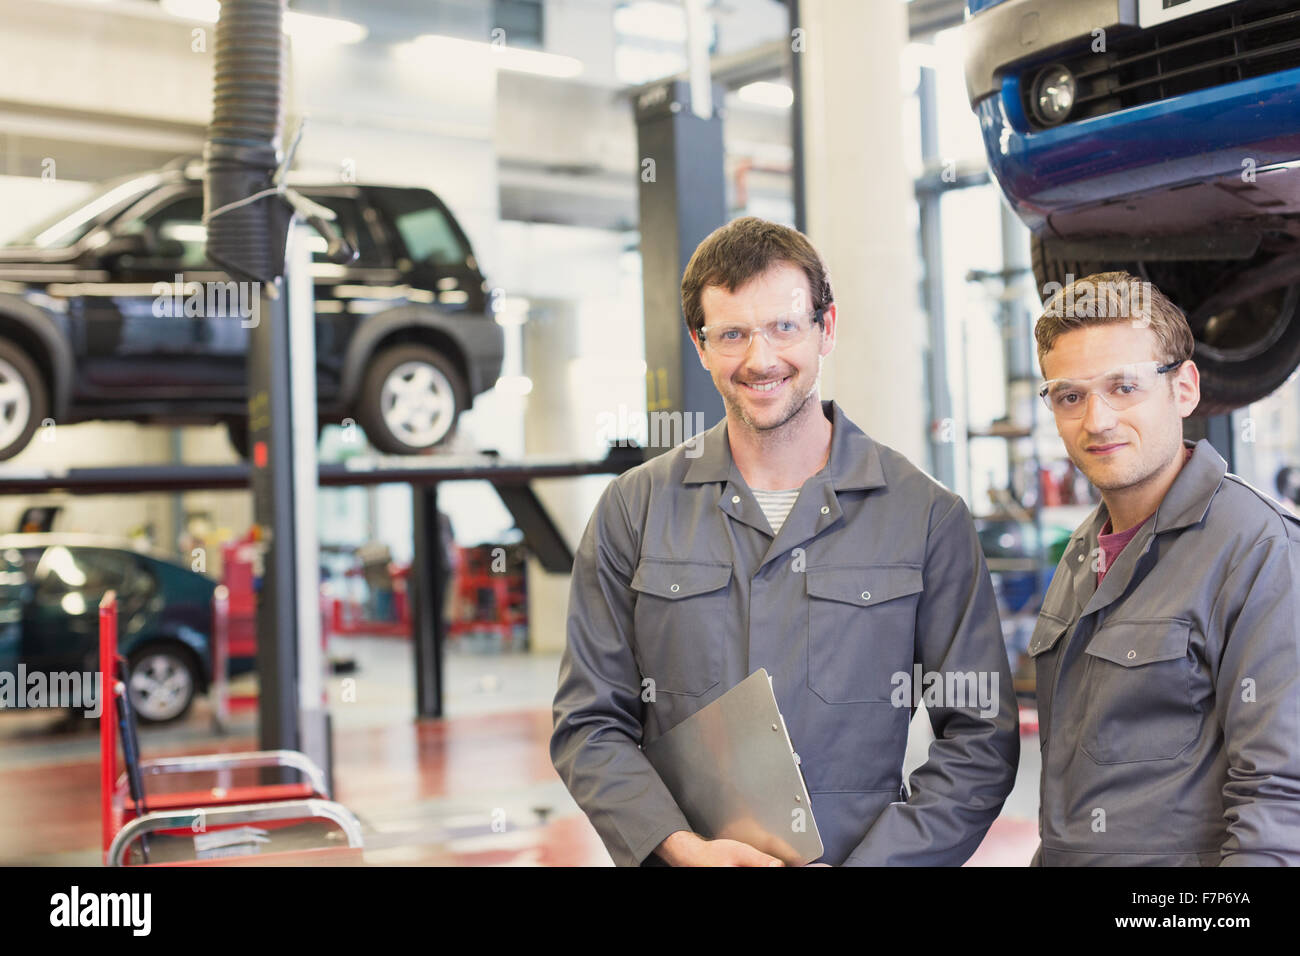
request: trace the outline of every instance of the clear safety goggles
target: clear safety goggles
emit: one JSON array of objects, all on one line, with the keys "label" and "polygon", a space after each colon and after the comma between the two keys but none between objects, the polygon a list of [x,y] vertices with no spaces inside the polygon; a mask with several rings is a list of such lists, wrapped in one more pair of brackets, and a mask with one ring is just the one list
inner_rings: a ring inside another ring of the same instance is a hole
[{"label": "clear safety goggles", "polygon": [[812,312],[789,312],[780,314],[768,322],[756,327],[729,323],[704,326],[699,329],[700,340],[709,348],[723,355],[738,356],[748,351],[754,335],[762,334],[775,349],[786,349],[804,342],[814,326],[820,327],[823,319],[824,309],[818,309]]},{"label": "clear safety goggles", "polygon": [[1078,419],[1085,415],[1090,394],[1095,392],[1112,410],[1121,411],[1141,403],[1152,395],[1162,375],[1179,367],[1184,360],[1167,364],[1151,361],[1120,366],[1088,379],[1051,379],[1041,383],[1037,391],[1046,408],[1059,418]]}]

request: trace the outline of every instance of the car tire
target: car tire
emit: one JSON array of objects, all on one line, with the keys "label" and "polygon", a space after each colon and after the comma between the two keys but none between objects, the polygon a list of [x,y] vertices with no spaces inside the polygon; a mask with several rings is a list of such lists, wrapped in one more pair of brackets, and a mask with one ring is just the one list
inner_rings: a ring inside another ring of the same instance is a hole
[{"label": "car tire", "polygon": [[1090,261],[1059,258],[1049,253],[1046,243],[1042,237],[1033,236],[1031,240],[1031,263],[1034,276],[1038,286],[1038,298],[1042,301],[1047,301],[1044,292],[1048,285],[1053,283],[1064,286],[1073,281],[1100,272],[1127,267],[1120,265],[1112,265],[1099,261]]},{"label": "car tire", "polygon": [[171,723],[183,718],[191,708],[199,685],[199,675],[196,659],[192,653],[176,644],[154,643],[141,647],[132,653],[130,659],[130,675],[127,684],[133,710],[141,722],[158,724]]},{"label": "car tire", "polygon": [[[1194,328],[1195,342],[1193,357],[1200,373],[1201,399],[1193,414],[1196,418],[1224,414],[1267,397],[1285,382],[1300,364],[1300,284],[1275,288],[1233,308],[1243,319],[1235,328],[1251,328],[1251,336],[1231,342],[1213,338],[1219,316],[1212,317],[1198,334]],[[1041,237],[1034,237],[1031,246],[1033,272],[1041,293],[1050,282],[1065,285],[1070,275],[1077,279],[1098,272],[1124,270],[1151,282],[1189,314],[1197,300],[1204,301],[1202,291],[1193,291],[1192,284],[1205,281],[1205,274],[1213,272],[1214,263],[1156,262],[1115,263],[1061,259],[1050,256]]]},{"label": "car tire", "polygon": [[390,454],[416,454],[427,451],[450,440],[454,434],[460,414],[469,405],[468,390],[463,377],[452,361],[431,347],[420,344],[405,344],[384,350],[374,358],[364,377],[356,413],[370,443],[379,451]]},{"label": "car tire", "polygon": [[1249,338],[1225,348],[1198,338],[1193,356],[1200,373],[1201,400],[1193,414],[1199,417],[1223,414],[1265,398],[1287,381],[1300,363],[1300,285],[1292,285],[1270,291],[1234,307],[1234,312],[1248,314],[1243,323],[1254,331]]},{"label": "car tire", "polygon": [[47,385],[40,370],[24,350],[11,342],[0,339],[0,460],[7,460],[19,454],[30,442],[36,430],[48,415],[49,403]]}]

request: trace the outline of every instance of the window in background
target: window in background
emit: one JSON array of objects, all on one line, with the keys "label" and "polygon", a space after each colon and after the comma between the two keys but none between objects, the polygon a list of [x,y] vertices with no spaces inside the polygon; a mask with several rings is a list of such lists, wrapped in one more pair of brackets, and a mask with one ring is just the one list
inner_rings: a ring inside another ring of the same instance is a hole
[{"label": "window in background", "polygon": [[1271,497],[1286,504],[1292,511],[1300,513],[1296,500],[1300,495],[1296,480],[1300,478],[1300,376],[1294,375],[1270,396],[1232,413],[1233,471]]},{"label": "window in background", "polygon": [[210,270],[215,268],[206,255],[206,229],[202,222],[204,203],[202,195],[196,194],[178,199],[151,213],[143,222],[149,245],[149,252],[143,257],[146,267],[159,268],[174,268],[178,270]]},{"label": "window in background", "polygon": [[[201,194],[191,194],[178,199],[150,213],[142,224],[150,243],[150,255],[141,257],[143,267],[195,271],[217,269],[206,255],[206,228],[202,221],[204,202]],[[338,215],[333,224],[358,252],[357,266],[383,266],[384,259],[358,200],[344,197],[314,195],[312,199],[332,209]],[[314,262],[326,262],[326,245],[323,237],[313,233],[310,246]]]},{"label": "window in background", "polygon": [[428,206],[398,216],[394,222],[406,246],[411,259],[417,262],[426,262],[442,266],[452,266],[462,263],[466,256],[465,250],[444,214],[436,207]]},{"label": "window in background", "polygon": [[[686,70],[686,20],[682,4],[655,0],[633,0],[616,7],[613,12],[615,36],[614,65],[617,79],[624,84],[639,85]],[[717,48],[717,27],[711,16],[709,54],[715,53]]]},{"label": "window in background", "polygon": [[506,45],[513,47],[542,49],[544,39],[544,9],[541,0],[494,0],[493,19],[494,28],[504,29],[504,38]]},{"label": "window in background", "polygon": [[[369,220],[360,201],[354,198],[316,195],[310,198],[334,211],[337,217],[332,224],[359,254],[354,265],[364,267],[379,267],[387,264],[383,253],[377,245]],[[327,247],[323,237],[313,233],[311,246],[313,262],[327,262]]]}]

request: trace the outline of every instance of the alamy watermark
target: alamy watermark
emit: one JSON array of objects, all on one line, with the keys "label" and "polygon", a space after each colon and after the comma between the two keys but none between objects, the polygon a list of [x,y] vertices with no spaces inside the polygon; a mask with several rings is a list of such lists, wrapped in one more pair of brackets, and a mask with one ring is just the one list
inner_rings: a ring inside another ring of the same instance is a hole
[{"label": "alamy watermark", "polygon": [[213,318],[240,317],[243,328],[254,328],[260,323],[260,282],[185,281],[182,274],[176,273],[172,283],[162,281],[155,283],[151,290],[155,297],[151,312],[156,318],[203,317]]},{"label": "alamy watermark", "polygon": [[604,411],[597,414],[597,437],[602,443],[625,447],[631,440],[641,447],[654,448],[671,448],[684,443],[687,458],[698,458],[703,452],[701,436],[705,429],[703,412],[655,411],[647,414],[631,411],[626,405],[620,404],[616,412]]},{"label": "alamy watermark", "polygon": [[150,936],[152,896],[150,892],[82,892],[79,886],[74,884],[67,893],[56,893],[50,897],[51,910],[49,920],[51,927],[118,927],[131,929],[134,936]]},{"label": "alamy watermark", "polygon": [[923,703],[930,708],[979,708],[979,716],[985,718],[997,716],[999,708],[999,673],[995,671],[952,671],[944,672],[924,671],[918,662],[911,673],[896,671],[891,677],[892,690],[890,700],[894,707],[916,707]]},{"label": "alamy watermark", "polygon": [[98,718],[102,712],[102,674],[97,671],[75,672],[61,672],[29,671],[25,664],[19,664],[16,672],[0,671],[0,709],[39,709],[44,708],[81,709],[88,718]]},{"label": "alamy watermark", "polygon": [[1136,279],[1128,282],[1077,280],[1073,274],[1067,274],[1064,284],[1054,281],[1045,283],[1042,289],[1045,315],[1057,317],[1132,319],[1134,327],[1146,327],[1150,325],[1150,307],[1153,301],[1153,286],[1148,282]]}]

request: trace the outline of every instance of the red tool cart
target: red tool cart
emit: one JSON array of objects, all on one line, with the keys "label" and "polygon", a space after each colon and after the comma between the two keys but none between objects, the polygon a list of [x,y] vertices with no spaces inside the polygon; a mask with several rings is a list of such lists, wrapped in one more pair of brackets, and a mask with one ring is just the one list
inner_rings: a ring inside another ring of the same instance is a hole
[{"label": "red tool cart", "polygon": [[453,610],[448,629],[450,637],[459,638],[469,634],[486,632],[494,636],[502,647],[517,649],[526,645],[527,625],[527,593],[522,553],[516,548],[486,545],[469,548],[456,548]]},{"label": "red tool cart", "polygon": [[[233,693],[229,686],[229,661],[234,658],[255,657],[257,652],[256,612],[255,546],[249,538],[222,545],[223,584],[215,589],[213,603],[211,699],[214,707],[213,721],[219,732],[228,729],[232,713],[257,709],[258,693]],[[330,630],[325,612],[325,598],[322,594],[322,646],[327,647]]]},{"label": "red tool cart", "polygon": [[[151,865],[345,864],[361,862],[362,839],[359,822],[346,808],[330,799],[324,773],[304,754],[286,750],[182,756],[151,760],[141,760],[135,723],[125,685],[125,660],[117,653],[117,601],[111,590],[100,604],[100,671],[103,681],[103,703],[100,722],[102,846],[105,865],[125,866],[136,842],[144,863]],[[232,773],[271,767],[296,769],[305,779],[301,783],[217,786],[204,790],[145,794],[144,779],[166,774]],[[320,826],[313,821],[326,821],[342,833],[347,845],[302,846],[303,836],[320,843]],[[119,771],[118,739],[122,742],[122,765]],[[198,858],[175,858],[178,850]],[[151,860],[151,838],[159,859]],[[273,845],[268,853],[259,851],[262,843]],[[312,832],[302,834],[305,824]]]},{"label": "red tool cart", "polygon": [[229,661],[233,658],[252,657],[256,656],[256,596],[254,578],[254,545],[246,540],[222,545],[223,584],[214,591],[212,642],[213,676],[210,695],[214,706],[214,721],[219,730],[227,729],[232,712],[256,709],[258,694],[233,694],[229,689]]},{"label": "red tool cart", "polygon": [[392,614],[391,618],[377,619],[368,615],[364,602],[353,594],[352,583],[366,578],[366,591],[374,587],[373,578],[367,578],[367,569],[361,567],[351,568],[344,573],[350,591],[347,597],[334,597],[330,603],[330,631],[334,634],[346,636],[389,636],[410,638],[412,632],[407,585],[410,566],[391,563],[387,566],[387,576],[392,592]]}]

